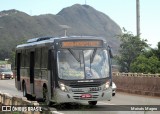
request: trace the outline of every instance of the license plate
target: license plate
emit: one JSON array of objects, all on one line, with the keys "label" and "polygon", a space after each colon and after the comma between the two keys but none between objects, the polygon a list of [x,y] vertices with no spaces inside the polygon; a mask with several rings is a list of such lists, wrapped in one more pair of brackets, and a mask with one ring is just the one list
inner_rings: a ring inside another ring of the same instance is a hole
[{"label": "license plate", "polygon": [[83,94],[82,93],[81,98],[91,98],[93,96],[90,94]]}]

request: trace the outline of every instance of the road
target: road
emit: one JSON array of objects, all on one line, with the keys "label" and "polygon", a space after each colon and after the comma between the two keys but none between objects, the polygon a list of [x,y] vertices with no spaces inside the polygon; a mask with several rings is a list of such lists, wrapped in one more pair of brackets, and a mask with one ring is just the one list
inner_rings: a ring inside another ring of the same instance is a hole
[{"label": "road", "polygon": [[[66,109],[65,110],[64,112],[63,110],[57,111],[53,111],[53,113],[60,114],[95,114],[100,114],[98,113],[105,114],[140,114],[160,114],[160,111],[126,111],[124,110],[128,107],[122,105],[160,105],[160,97],[145,96],[141,95],[130,94],[126,93],[118,92],[117,91],[116,96],[113,97],[111,101],[99,101],[97,105],[97,106],[90,108],[87,109],[87,111],[81,111],[86,109],[82,109],[76,106],[72,106]],[[22,92],[16,90],[15,86],[14,82],[15,83],[14,79],[10,80],[0,80],[0,91],[4,93],[7,93],[11,95],[16,95],[22,97]],[[122,109],[122,111],[107,111],[109,110],[113,110],[111,109],[116,107],[117,108],[118,106],[118,110]],[[51,108],[55,108],[54,106]],[[140,108],[142,107],[137,107]],[[79,111],[74,111],[77,110]]]},{"label": "road", "polygon": [[11,79],[9,80],[0,80],[0,91],[4,93],[7,93],[11,95],[15,95],[16,97],[16,95],[22,97],[23,96],[22,92],[18,91],[15,87],[15,79]]}]

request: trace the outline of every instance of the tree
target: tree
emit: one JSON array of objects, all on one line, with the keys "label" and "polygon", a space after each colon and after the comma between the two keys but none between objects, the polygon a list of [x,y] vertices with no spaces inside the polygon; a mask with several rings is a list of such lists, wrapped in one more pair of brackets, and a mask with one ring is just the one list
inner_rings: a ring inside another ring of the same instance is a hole
[{"label": "tree", "polygon": [[131,72],[137,72],[150,73],[154,73],[152,74],[156,73],[160,73],[160,41],[158,44],[158,48],[154,49],[151,48],[150,50],[145,50],[141,55],[136,58],[134,62],[132,62],[131,67]]},{"label": "tree", "polygon": [[120,71],[123,72],[130,72],[131,63],[144,51],[147,46],[148,48],[147,40],[140,39],[138,36],[134,36],[131,32],[129,32],[124,29],[123,30],[124,33],[123,34],[119,36],[121,42],[120,46],[119,55],[117,56],[116,57],[117,60],[119,65],[120,65]]},{"label": "tree", "polygon": [[158,42],[157,47],[156,49],[152,49],[152,53],[156,56],[157,56],[160,61],[160,42]]},{"label": "tree", "polygon": [[141,72],[146,73],[151,73],[155,74],[156,73],[160,73],[160,62],[156,56],[151,56],[153,57],[148,58],[143,55],[140,55],[140,56],[136,58],[136,59],[131,65],[131,72],[136,72],[143,73]]}]

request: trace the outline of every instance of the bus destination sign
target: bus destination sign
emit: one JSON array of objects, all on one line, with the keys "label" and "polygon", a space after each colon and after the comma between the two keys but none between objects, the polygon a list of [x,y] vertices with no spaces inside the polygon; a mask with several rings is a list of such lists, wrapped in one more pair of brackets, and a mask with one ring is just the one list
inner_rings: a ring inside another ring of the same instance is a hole
[{"label": "bus destination sign", "polygon": [[93,40],[95,41],[91,40],[93,41],[62,41],[61,44],[61,48],[67,48],[80,47],[102,47],[103,46],[103,42],[100,40]]}]

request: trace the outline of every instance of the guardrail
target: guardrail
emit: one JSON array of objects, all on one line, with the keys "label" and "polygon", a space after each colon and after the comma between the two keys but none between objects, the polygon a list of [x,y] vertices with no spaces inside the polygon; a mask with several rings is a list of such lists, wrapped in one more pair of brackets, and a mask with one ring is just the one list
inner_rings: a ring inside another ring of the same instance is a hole
[{"label": "guardrail", "polygon": [[121,72],[123,73],[117,72],[113,72],[113,74],[112,72],[113,76],[131,76],[142,77],[140,76],[145,77],[160,77],[160,74],[151,74],[137,73],[127,73]]},{"label": "guardrail", "polygon": [[119,91],[131,93],[138,94],[154,96],[160,96],[160,74],[151,74],[135,73],[125,73],[113,72],[113,81],[115,82],[117,86],[117,90]]},{"label": "guardrail", "polygon": [[[40,104],[36,101],[30,101],[23,97],[23,98],[16,96],[12,96],[6,93],[2,93],[0,90],[0,112],[3,111],[3,114],[13,114],[14,111],[14,114],[40,114],[40,112],[38,108],[40,108],[39,105]],[[34,109],[37,108],[38,110],[38,111]]]}]

